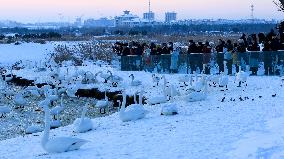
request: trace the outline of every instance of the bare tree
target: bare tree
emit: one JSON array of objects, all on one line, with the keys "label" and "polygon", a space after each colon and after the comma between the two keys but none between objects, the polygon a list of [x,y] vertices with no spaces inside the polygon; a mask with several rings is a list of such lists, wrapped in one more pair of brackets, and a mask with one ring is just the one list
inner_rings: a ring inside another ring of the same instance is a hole
[{"label": "bare tree", "polygon": [[278,10],[284,12],[284,0],[273,0],[273,2],[278,8]]}]

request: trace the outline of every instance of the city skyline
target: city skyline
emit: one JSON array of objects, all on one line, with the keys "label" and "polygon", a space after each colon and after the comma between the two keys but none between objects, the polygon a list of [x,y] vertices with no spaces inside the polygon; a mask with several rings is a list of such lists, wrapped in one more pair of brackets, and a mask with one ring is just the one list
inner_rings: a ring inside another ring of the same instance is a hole
[{"label": "city skyline", "polygon": [[[93,18],[97,19],[101,17],[113,17],[121,15],[124,10],[128,10],[142,18],[143,13],[148,11],[148,0],[139,0],[139,2],[131,0],[82,0],[78,1],[74,0],[62,0],[58,1],[54,0],[24,0],[26,1],[18,0],[0,0],[1,4],[0,9],[0,20],[13,20],[26,23],[31,22],[65,21],[71,22],[75,20],[76,17],[83,17],[83,19]],[[272,0],[237,0],[233,1],[229,0],[215,0],[208,2],[208,0],[201,0],[197,1],[189,0],[178,0],[174,1],[166,0],[151,0],[151,11],[155,12],[155,18],[159,20],[164,20],[165,12],[172,11],[176,12],[179,20],[186,19],[249,19],[251,14],[250,5],[254,4],[254,17],[261,19],[271,19],[284,20],[284,13],[277,11],[277,7],[273,4]]]}]

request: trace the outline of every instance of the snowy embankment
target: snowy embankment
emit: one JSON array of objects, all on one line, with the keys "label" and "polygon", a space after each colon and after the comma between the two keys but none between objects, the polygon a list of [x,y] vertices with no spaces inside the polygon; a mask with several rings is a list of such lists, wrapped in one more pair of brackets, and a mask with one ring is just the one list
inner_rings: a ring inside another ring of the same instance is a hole
[{"label": "snowy embankment", "polygon": [[[1,158],[112,158],[189,158],[193,159],[208,158],[217,158],[221,159],[234,158],[265,158],[269,157],[282,158],[284,153],[283,128],[284,123],[283,119],[284,109],[283,104],[284,96],[282,92],[284,88],[280,86],[281,78],[277,77],[248,77],[248,88],[239,87],[233,82],[235,77],[230,77],[229,90],[224,92],[217,87],[209,87],[208,97],[205,101],[197,102],[185,102],[182,96],[176,98],[172,101],[178,105],[179,114],[175,116],[161,116],[160,112],[162,104],[153,106],[143,105],[149,112],[145,118],[134,122],[121,122],[117,113],[104,117],[93,119],[95,129],[84,134],[80,134],[74,133],[72,125],[51,130],[51,137],[68,136],[74,136],[90,141],[79,150],[58,154],[47,154],[42,148],[40,144],[42,133],[6,140],[0,142],[0,150]],[[134,72],[138,80],[143,80],[144,89],[148,98],[157,94],[151,80],[151,74],[143,72]],[[177,83],[178,75],[165,75],[170,83]],[[122,75],[130,74],[130,72],[115,72]]]}]

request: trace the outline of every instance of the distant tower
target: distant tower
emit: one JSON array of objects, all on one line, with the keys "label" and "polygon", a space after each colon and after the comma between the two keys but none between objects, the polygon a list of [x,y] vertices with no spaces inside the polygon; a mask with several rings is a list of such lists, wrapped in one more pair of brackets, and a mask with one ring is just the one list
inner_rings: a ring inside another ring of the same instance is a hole
[{"label": "distant tower", "polygon": [[250,6],[251,10],[251,18],[253,21],[254,17],[254,5],[253,4]]},{"label": "distant tower", "polygon": [[143,19],[148,20],[150,22],[154,21],[155,17],[155,13],[151,11],[151,0],[149,0],[148,7],[148,12],[144,13],[143,14]]},{"label": "distant tower", "polygon": [[151,10],[151,0],[149,0],[149,9],[148,13],[150,14]]}]

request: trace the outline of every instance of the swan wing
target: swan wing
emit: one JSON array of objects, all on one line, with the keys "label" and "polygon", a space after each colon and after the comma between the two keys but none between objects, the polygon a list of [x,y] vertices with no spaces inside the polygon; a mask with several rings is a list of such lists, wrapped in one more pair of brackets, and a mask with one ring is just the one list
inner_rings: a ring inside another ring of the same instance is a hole
[{"label": "swan wing", "polygon": [[87,140],[77,138],[67,137],[61,137],[57,138],[51,139],[46,143],[45,147],[46,151],[50,153],[59,153],[71,151],[80,149],[80,147],[88,142]]},{"label": "swan wing", "polygon": [[142,105],[137,104],[133,104],[129,106],[128,106],[124,112],[120,112],[120,118],[123,122],[132,121],[133,121],[144,118],[146,116],[147,112]]},{"label": "swan wing", "polygon": [[78,133],[83,133],[89,131],[93,129],[93,124],[91,120],[92,119],[86,118],[85,118],[82,120],[81,118],[77,118],[74,122],[73,124],[74,126],[74,131]]}]

